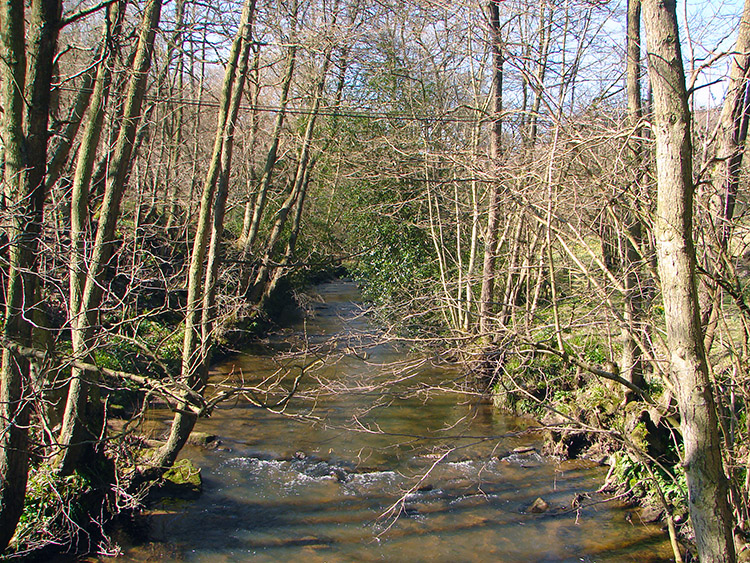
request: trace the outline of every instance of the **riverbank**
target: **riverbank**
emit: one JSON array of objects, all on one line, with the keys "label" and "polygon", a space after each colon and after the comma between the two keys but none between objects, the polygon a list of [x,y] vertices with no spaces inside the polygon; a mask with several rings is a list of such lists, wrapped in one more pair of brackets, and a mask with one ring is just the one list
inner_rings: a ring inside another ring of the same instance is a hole
[{"label": "riverbank", "polygon": [[[58,475],[54,467],[54,446],[34,447],[23,511],[8,557],[22,557],[32,560],[48,560],[52,555],[71,550],[75,552],[117,552],[117,547],[109,541],[109,529],[128,527],[151,491],[163,490],[162,483],[171,481],[170,473],[155,482],[142,482],[135,486],[129,485],[134,470],[164,437],[150,435],[146,429],[150,408],[167,405],[169,384],[179,379],[183,335],[182,318],[166,306],[170,303],[179,307],[180,295],[164,292],[164,307],[155,308],[158,297],[128,295],[132,308],[107,315],[106,322],[109,326],[120,317],[131,316],[139,319],[132,332],[117,333],[99,347],[91,363],[103,372],[96,374],[102,378],[101,394],[97,396],[107,428],[106,437],[97,448],[85,448],[85,463],[70,475]],[[281,280],[274,293],[264,300],[263,307],[222,308],[214,340],[214,361],[218,362],[257,342],[270,333],[304,314],[294,296],[297,289],[286,280]],[[45,415],[46,442],[60,428],[52,426],[61,420],[65,397],[49,394]],[[323,270],[295,280],[300,283],[330,278],[335,270]],[[70,341],[63,338],[57,344],[55,354],[66,354]],[[151,386],[131,384],[134,377],[153,382]],[[69,369],[55,375],[62,382],[69,376]]]},{"label": "riverbank", "polygon": [[[659,401],[670,400],[652,385],[648,389],[653,402],[624,399],[623,387],[585,371],[560,357],[533,353],[521,358],[514,358],[503,367],[504,378],[498,378],[491,382],[490,393],[497,408],[503,411],[532,416],[544,430],[544,453],[564,459],[586,459],[607,467],[608,472],[599,489],[621,500],[640,521],[660,524],[673,543],[674,550],[695,555],[694,537],[688,514],[685,477],[679,462],[679,431],[667,414],[670,409],[657,406]],[[582,344],[589,361],[602,363],[607,356],[594,338]]]}]

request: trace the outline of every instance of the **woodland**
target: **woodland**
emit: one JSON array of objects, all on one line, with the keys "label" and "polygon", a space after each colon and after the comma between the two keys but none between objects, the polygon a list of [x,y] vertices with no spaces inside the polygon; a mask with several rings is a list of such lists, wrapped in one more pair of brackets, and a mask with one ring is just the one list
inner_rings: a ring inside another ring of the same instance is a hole
[{"label": "woodland", "polygon": [[[750,246],[744,153],[750,115],[750,3],[678,3],[674,0],[520,0],[460,1],[260,0],[7,0],[0,5],[0,271],[2,314],[0,389],[0,551],[13,556],[68,541],[80,533],[75,511],[113,515],[140,507],[148,488],[173,465],[198,419],[246,391],[242,385],[208,380],[213,356],[263,333],[277,305],[320,277],[344,271],[358,280],[378,319],[411,345],[426,347],[465,367],[466,383],[490,394],[499,408],[533,414],[567,436],[591,434],[612,459],[615,479],[635,484],[662,507],[670,537],[691,540],[701,562],[735,561],[747,555],[746,536],[750,531],[750,302]],[[173,409],[170,433],[156,447],[144,448],[140,422],[154,403]],[[275,394],[277,405],[292,398],[297,380],[292,375]]]}]

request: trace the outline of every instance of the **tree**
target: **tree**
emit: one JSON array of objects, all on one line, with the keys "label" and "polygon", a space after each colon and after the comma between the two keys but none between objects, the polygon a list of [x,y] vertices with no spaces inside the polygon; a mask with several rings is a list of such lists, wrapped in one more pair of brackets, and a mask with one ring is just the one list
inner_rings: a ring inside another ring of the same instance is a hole
[{"label": "tree", "polygon": [[[33,310],[36,297],[36,281],[35,269],[46,191],[45,179],[47,162],[48,128],[51,82],[63,4],[58,0],[33,0],[27,13],[22,0],[11,0],[0,5],[0,101],[3,111],[0,133],[4,147],[4,165],[2,183],[7,221],[5,229],[8,266],[6,278],[3,339],[27,345],[31,344]],[[0,370],[0,511],[0,553],[5,549],[13,534],[21,514],[28,472],[29,378],[29,361],[4,348]]]},{"label": "tree", "polygon": [[[160,473],[171,466],[190,435],[198,416],[191,408],[197,397],[201,397],[206,385],[213,341],[212,324],[218,263],[219,239],[222,233],[235,128],[246,76],[252,43],[252,34],[256,0],[245,0],[239,27],[232,46],[222,88],[214,143],[210,162],[203,185],[195,237],[193,243],[188,275],[187,301],[180,377],[187,389],[175,414],[168,439],[149,462],[150,466],[143,472],[146,478]],[[204,264],[208,250],[208,267]]]},{"label": "tree", "polygon": [[705,276],[700,288],[702,324],[705,331],[706,349],[710,351],[716,327],[718,302],[722,292],[710,278],[727,278],[731,269],[729,253],[729,243],[732,231],[746,139],[750,115],[750,1],[745,1],[734,51],[730,63],[729,84],[720,115],[719,127],[716,132],[714,161],[711,176],[712,191],[708,203],[709,215],[705,229],[709,246],[704,267],[709,275],[708,280]]},{"label": "tree", "polygon": [[[640,388],[644,385],[642,354],[638,341],[634,336],[639,331],[642,324],[643,295],[638,280],[638,265],[641,258],[639,250],[643,237],[643,227],[637,212],[630,211],[626,204],[624,215],[624,227],[625,232],[622,256],[624,300],[625,304],[623,314],[625,325],[621,330],[623,341],[620,371],[624,378]],[[641,116],[642,112],[640,79],[641,27],[641,0],[627,0],[626,64],[627,124],[632,131],[632,136],[629,142],[630,154],[629,162],[634,172],[632,180],[628,180],[631,201],[638,202],[644,175],[642,167],[643,157]],[[636,398],[631,391],[626,391],[625,400]]]},{"label": "tree", "polygon": [[704,562],[735,561],[735,554],[727,483],[722,464],[716,409],[703,343],[695,273],[696,267],[695,249],[692,237],[693,204],[692,151],[690,116],[678,31],[675,0],[644,0],[643,4],[647,35],[649,72],[653,95],[654,123],[658,195],[655,229],[659,273],[664,306],[671,377],[676,388],[684,450],[682,462],[687,476],[689,508],[700,559]]},{"label": "tree", "polygon": [[[485,243],[479,315],[480,331],[481,335],[488,335],[490,328],[489,320],[494,299],[496,248],[497,247],[500,212],[498,179],[493,179],[489,192],[488,217],[485,238]],[[491,32],[493,106],[492,111],[492,127],[490,135],[491,161],[496,170],[499,169],[499,161],[502,149],[502,130],[503,64],[504,60],[500,22],[499,3],[494,0],[489,3],[489,16]]]},{"label": "tree", "polygon": [[[89,348],[97,325],[96,320],[103,293],[103,281],[108,261],[112,254],[114,238],[127,177],[131,167],[141,113],[162,4],[161,0],[148,0],[141,24],[131,77],[123,104],[122,122],[108,165],[96,236],[86,271],[81,271],[81,246],[74,240],[71,263],[71,308],[70,312],[74,353],[84,355],[91,353]],[[73,369],[59,441],[63,448],[59,460],[59,471],[64,474],[72,472],[80,459],[83,431],[91,424],[94,428],[88,430],[96,440],[105,430],[105,422],[97,412],[85,412],[89,388],[83,372]],[[71,203],[77,230],[81,230],[88,208],[89,185],[91,178],[91,162],[81,161],[79,188],[74,195],[79,199]],[[81,159],[87,159],[87,151],[94,151],[99,137],[91,128],[97,128],[100,108],[92,105],[89,125],[90,145],[80,152]],[[105,87],[108,72],[103,66],[98,87]],[[92,410],[97,411],[98,407],[94,405]]]}]

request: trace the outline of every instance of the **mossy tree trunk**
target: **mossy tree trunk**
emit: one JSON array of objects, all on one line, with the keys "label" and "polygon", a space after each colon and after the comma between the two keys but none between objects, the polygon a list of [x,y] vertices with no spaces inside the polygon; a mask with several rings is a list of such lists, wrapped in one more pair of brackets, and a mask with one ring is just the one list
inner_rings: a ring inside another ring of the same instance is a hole
[{"label": "mossy tree trunk", "polygon": [[[139,32],[139,38],[127,93],[123,103],[122,121],[108,167],[96,234],[87,268],[83,269],[82,247],[79,243],[88,212],[93,157],[99,139],[97,123],[101,106],[92,102],[88,134],[83,137],[88,142],[80,149],[76,178],[79,182],[71,206],[74,229],[72,233],[70,315],[73,349],[75,356],[88,354],[95,330],[99,306],[102,298],[104,277],[107,263],[112,254],[116,227],[119,219],[121,203],[136,141],[156,33],[161,13],[162,0],[148,0]],[[96,404],[87,410],[87,402],[90,387],[81,370],[73,370],[59,440],[62,449],[58,458],[58,472],[68,474],[75,469],[80,459],[85,433],[89,434],[89,440],[99,440],[104,430],[104,422],[98,414]],[[95,89],[95,95],[103,94],[109,79],[107,70],[104,66]]]},{"label": "mossy tree trunk", "polygon": [[[7,261],[3,339],[27,345],[31,343],[37,282],[35,270],[45,199],[50,93],[62,8],[60,0],[32,0],[27,10],[22,0],[10,0],[0,4],[0,104],[3,110],[0,131],[4,147],[4,164],[2,187],[8,219],[4,235],[7,240]],[[28,472],[28,436],[30,401],[29,388],[29,361],[4,348],[0,370],[0,553],[6,548],[14,532],[22,511]]]}]

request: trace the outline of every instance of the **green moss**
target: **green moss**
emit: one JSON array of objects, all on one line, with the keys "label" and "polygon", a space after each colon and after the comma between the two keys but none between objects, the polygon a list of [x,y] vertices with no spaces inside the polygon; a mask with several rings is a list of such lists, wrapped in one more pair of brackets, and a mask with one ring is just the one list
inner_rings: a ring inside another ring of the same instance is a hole
[{"label": "green moss", "polygon": [[578,390],[574,399],[582,411],[586,411],[591,412],[595,411],[602,414],[612,415],[616,413],[619,403],[621,397],[605,385],[601,383],[597,382],[595,383],[590,383]]},{"label": "green moss", "polygon": [[630,437],[634,444],[640,449],[645,450],[648,448],[648,431],[645,422],[638,422],[635,426],[631,432]]},{"label": "green moss", "polygon": [[180,496],[198,494],[202,491],[202,482],[201,471],[193,462],[188,459],[181,459],[174,464],[163,476],[164,484],[162,487],[163,492],[170,494],[179,494]]}]

